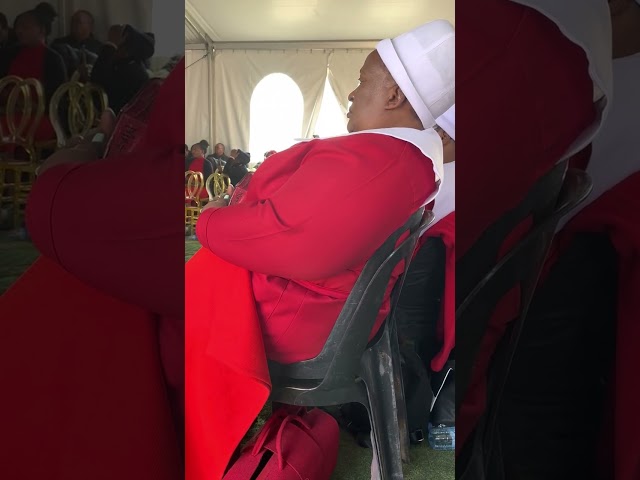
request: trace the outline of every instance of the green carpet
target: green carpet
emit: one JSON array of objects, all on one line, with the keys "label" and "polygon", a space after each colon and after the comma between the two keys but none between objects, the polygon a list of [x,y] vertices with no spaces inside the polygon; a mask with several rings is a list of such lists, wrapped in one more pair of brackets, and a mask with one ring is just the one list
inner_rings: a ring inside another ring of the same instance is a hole
[{"label": "green carpet", "polygon": [[39,254],[30,242],[22,240],[16,240],[5,230],[0,233],[0,294],[7,290],[10,285],[35,261]]}]

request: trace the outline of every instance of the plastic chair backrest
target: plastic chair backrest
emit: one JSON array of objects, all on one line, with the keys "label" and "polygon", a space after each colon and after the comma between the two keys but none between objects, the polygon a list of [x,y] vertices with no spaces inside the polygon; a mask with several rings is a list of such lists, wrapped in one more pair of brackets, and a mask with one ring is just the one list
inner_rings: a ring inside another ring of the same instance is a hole
[{"label": "plastic chair backrest", "polygon": [[[523,321],[533,294],[543,265],[560,218],[586,198],[592,186],[587,173],[574,170],[567,171],[567,166],[564,162],[556,167],[538,182],[518,207],[509,212],[488,229],[481,240],[456,264],[456,295],[457,299],[456,326],[456,409],[460,408],[468,389],[475,361],[492,313],[499,300],[512,288],[520,285],[520,310],[517,318]],[[534,222],[531,229],[504,257],[496,261],[497,256],[503,240],[518,224],[530,216]],[[470,278],[475,279],[475,285],[471,283]]]},{"label": "plastic chair backrest", "polygon": [[[366,264],[347,299],[345,304],[321,352],[315,358],[284,366],[272,364],[274,374],[296,379],[322,380],[322,388],[327,390],[348,382],[352,383],[359,371],[361,358],[367,346],[369,338],[377,317],[393,271],[401,261],[405,260],[405,270],[398,282],[403,281],[419,237],[434,219],[431,211],[425,212],[423,207],[411,216],[407,222],[387,239]],[[390,315],[392,315],[397,295],[393,295]],[[410,234],[398,246],[398,241],[406,232]]]}]

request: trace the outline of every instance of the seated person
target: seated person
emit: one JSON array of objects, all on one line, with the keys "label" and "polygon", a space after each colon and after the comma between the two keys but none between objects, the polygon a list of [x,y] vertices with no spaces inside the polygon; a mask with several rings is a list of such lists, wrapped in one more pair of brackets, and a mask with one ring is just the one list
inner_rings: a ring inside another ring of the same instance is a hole
[{"label": "seated person", "polygon": [[105,91],[109,99],[109,106],[117,113],[128,103],[149,79],[149,75],[146,68],[145,62],[153,56],[155,47],[153,38],[148,35],[137,30],[129,25],[113,25],[109,31],[108,42],[104,44],[92,69],[90,78],[92,82],[101,86]]},{"label": "seated person", "polygon": [[[262,327],[267,356],[279,362],[288,363],[311,358],[319,353],[365,263],[380,245],[416,211],[433,200],[442,182],[442,142],[434,129],[435,119],[454,104],[454,30],[446,21],[435,21],[393,40],[384,41],[368,57],[360,72],[360,84],[349,96],[352,105],[348,114],[349,135],[300,143],[267,159],[252,177],[242,202],[228,207],[223,199],[211,202],[203,209],[197,225],[197,235],[202,245],[224,260],[252,272],[253,293]],[[397,269],[394,273],[374,329],[381,325],[389,310],[389,293],[402,269]],[[341,172],[340,181],[331,180],[325,173],[334,169]],[[406,185],[389,197],[388,184]],[[440,72],[437,78],[425,78],[433,70]]]},{"label": "seated person", "polygon": [[[201,475],[220,479],[234,450],[268,397],[267,358],[284,364],[314,358],[324,345],[347,298],[368,259],[410,216],[435,198],[443,181],[442,141],[433,128],[436,119],[455,102],[455,33],[448,21],[434,21],[392,40],[383,40],[367,58],[361,70],[359,86],[349,95],[348,135],[304,142],[269,157],[259,169],[240,183],[247,189],[238,202],[235,192],[229,204],[225,198],[210,201],[201,213],[195,231],[204,248],[187,263],[185,281],[197,300],[186,309],[186,366],[193,374],[187,378],[187,469]],[[212,276],[212,268],[237,282],[233,305],[216,289],[200,281],[201,275]],[[389,313],[391,291],[403,269],[401,265],[393,272],[371,333],[373,337]],[[222,390],[252,393],[227,399],[217,393]],[[391,193],[388,185],[403,185]],[[326,173],[340,171],[339,176]]]},{"label": "seated person", "polygon": [[52,43],[52,47],[58,44],[64,44],[69,46],[76,50],[85,51],[90,52],[93,56],[97,57],[103,45],[94,35],[94,27],[95,23],[93,15],[88,10],[78,10],[71,16],[71,27],[69,35],[55,39]]},{"label": "seated person", "polygon": [[[204,157],[204,150],[201,144],[197,143],[191,147],[191,151],[192,157],[189,161],[185,162],[185,171],[193,171],[203,173],[203,181],[206,181],[210,175],[214,173],[215,169],[211,162]],[[209,199],[208,194],[205,187],[200,193],[200,199]]]},{"label": "seated person", "polygon": [[[45,107],[45,114],[35,134],[35,139],[44,141],[55,139],[55,134],[47,115],[50,100],[57,88],[67,80],[67,74],[64,62],[61,56],[45,44],[46,36],[55,15],[48,9],[35,9],[24,12],[17,16],[14,22],[14,28],[18,43],[14,46],[5,48],[0,50],[0,78],[10,75],[14,75],[23,78],[35,78],[43,84]],[[7,99],[0,99],[3,103]]]},{"label": "seated person", "polygon": [[223,170],[227,162],[229,162],[230,158],[229,156],[225,155],[225,144],[219,143],[215,145],[213,154],[207,157],[211,160],[215,162],[216,165],[219,170]]},{"label": "seated person", "polygon": [[231,184],[234,186],[238,185],[243,178],[247,175],[248,171],[247,166],[250,161],[250,156],[246,153],[238,149],[231,150],[231,155],[226,162],[223,171],[223,173],[229,176]]}]

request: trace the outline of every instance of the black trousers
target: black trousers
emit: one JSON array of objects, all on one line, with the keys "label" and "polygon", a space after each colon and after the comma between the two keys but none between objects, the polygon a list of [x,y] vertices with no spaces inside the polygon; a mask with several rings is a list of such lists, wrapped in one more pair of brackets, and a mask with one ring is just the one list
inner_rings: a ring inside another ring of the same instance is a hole
[{"label": "black trousers", "polygon": [[609,477],[598,472],[596,459],[603,454],[601,436],[605,395],[610,385],[615,344],[615,330],[617,281],[616,254],[608,238],[603,235],[586,234],[576,237],[538,289],[532,303],[511,369],[499,412],[498,425],[505,475],[508,480],[603,479]]},{"label": "black trousers", "polygon": [[395,313],[400,343],[411,344],[427,366],[441,347],[436,334],[436,328],[440,315],[444,286],[446,248],[441,238],[435,237],[427,239],[417,253],[408,270],[404,285],[397,303]]}]

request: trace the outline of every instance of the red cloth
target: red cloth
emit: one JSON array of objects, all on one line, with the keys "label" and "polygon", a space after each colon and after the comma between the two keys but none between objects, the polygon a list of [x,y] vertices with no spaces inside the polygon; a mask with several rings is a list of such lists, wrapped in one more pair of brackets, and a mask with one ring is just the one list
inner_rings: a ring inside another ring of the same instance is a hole
[{"label": "red cloth", "polygon": [[[253,299],[250,273],[245,269],[229,264],[206,249],[201,249],[186,263],[185,274],[186,365],[186,480],[220,480],[233,453],[266,402],[271,388],[260,324]],[[216,288],[211,279],[224,278],[229,288]]]},{"label": "red cloth", "polygon": [[444,366],[448,359],[451,352],[455,346],[455,312],[456,308],[455,289],[455,211],[443,218],[429,228],[421,238],[420,247],[428,237],[440,237],[444,243],[446,251],[445,270],[445,281],[441,315],[437,333],[439,341],[442,342],[441,349],[431,361],[431,369],[434,371],[440,371]]},{"label": "red cloth", "polygon": [[[347,298],[365,263],[380,245],[418,209],[436,189],[432,162],[408,142],[384,135],[366,133],[301,143],[268,158],[254,174],[242,203],[228,207],[207,209],[200,216],[197,226],[197,235],[203,246],[227,261],[252,271],[252,283],[268,357],[285,364],[311,358],[320,352]],[[392,278],[373,332],[372,337],[389,312],[389,293],[403,267],[399,265]]]},{"label": "red cloth", "polygon": [[640,211],[640,173],[635,173],[608,191],[577,215],[558,235],[558,243],[568,242],[575,233],[586,232],[607,232],[618,255],[618,289],[617,322],[614,397],[613,439],[614,449],[615,480],[637,480],[640,476],[640,417],[637,412],[640,401],[640,385],[637,371],[640,364],[640,350],[637,343],[640,338],[640,227],[637,216]]},{"label": "red cloth", "polygon": [[43,44],[41,44],[34,46],[21,48],[9,67],[8,75],[14,75],[23,78],[35,78],[44,83],[44,62],[46,50],[47,47]]},{"label": "red cloth", "polygon": [[[3,434],[13,440],[2,448],[3,476],[18,479],[47,478],[63,480],[107,479],[134,480],[176,479],[182,476],[181,432],[184,372],[184,269],[183,210],[176,200],[182,195],[181,164],[184,126],[184,59],[160,88],[146,132],[133,151],[86,164],[54,166],[35,182],[27,207],[27,226],[42,256],[3,298],[0,304],[0,325],[8,332],[0,336],[3,369],[0,380],[6,392],[0,396]],[[155,199],[143,216],[132,203],[132,199]]]},{"label": "red cloth", "polygon": [[41,257],[0,299],[0,381],[4,388],[0,400],[0,422],[5,440],[0,449],[0,464],[3,478],[18,480],[45,478],[54,480],[117,479],[175,480],[181,476],[181,463],[175,429],[163,379],[157,337],[157,320],[143,309],[120,301],[88,286],[45,257]]},{"label": "red cloth", "polygon": [[[552,169],[569,147],[594,120],[596,114],[593,102],[593,84],[588,73],[588,63],[583,50],[566,38],[552,21],[532,9],[508,0],[492,0],[477,2],[463,0],[464,8],[459,8],[456,20],[461,27],[457,34],[458,50],[464,53],[456,73],[456,102],[465,106],[457,111],[457,128],[465,133],[464,142],[457,142],[456,209],[456,257],[461,258],[487,227],[520,202],[539,178]],[[475,426],[479,414],[484,410],[486,366],[506,328],[518,311],[518,290],[513,290],[501,300],[493,315],[482,345],[469,389],[456,419],[457,446],[462,447]],[[513,235],[504,245],[512,245],[518,238]]]}]

